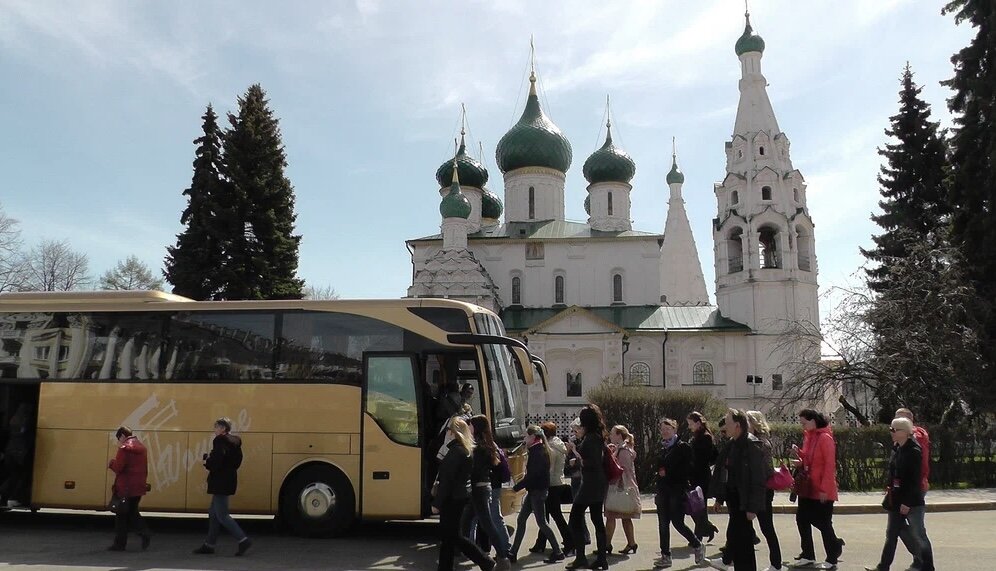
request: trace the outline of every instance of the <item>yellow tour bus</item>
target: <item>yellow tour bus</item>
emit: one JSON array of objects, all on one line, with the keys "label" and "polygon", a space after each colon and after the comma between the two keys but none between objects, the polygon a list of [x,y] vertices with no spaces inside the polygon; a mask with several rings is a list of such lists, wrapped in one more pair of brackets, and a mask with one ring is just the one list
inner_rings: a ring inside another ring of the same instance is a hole
[{"label": "yellow tour bus", "polygon": [[0,445],[20,421],[32,442],[21,490],[7,489],[8,499],[30,508],[104,509],[110,500],[113,475],[106,467],[117,448],[114,432],[121,424],[131,427],[148,448],[149,476],[143,511],[206,512],[209,505],[202,455],[210,450],[214,420],[227,416],[243,441],[244,460],[231,506],[234,513],[276,515],[296,534],[315,536],[340,534],[358,520],[419,519],[430,515],[430,492],[444,417],[438,398],[468,382],[475,388],[469,407],[490,417],[498,444],[511,447],[525,433],[521,384],[545,383],[545,366],[519,341],[507,337],[499,317],[482,307],[446,299],[198,302],[164,292],[121,292],[23,293],[0,294]]}]

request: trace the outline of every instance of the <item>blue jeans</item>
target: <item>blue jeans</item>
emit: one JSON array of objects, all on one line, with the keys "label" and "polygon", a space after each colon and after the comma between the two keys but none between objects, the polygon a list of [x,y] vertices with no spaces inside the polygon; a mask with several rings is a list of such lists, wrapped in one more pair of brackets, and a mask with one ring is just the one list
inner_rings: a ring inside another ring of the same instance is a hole
[{"label": "blue jeans", "polygon": [[911,507],[908,515],[904,516],[897,511],[889,511],[886,538],[879,567],[887,571],[893,562],[898,541],[901,537],[904,544],[914,557],[914,565],[923,571],[934,571],[932,547],[926,533],[924,524],[925,506]]},{"label": "blue jeans", "polygon": [[553,554],[561,554],[561,547],[547,521],[545,505],[548,489],[528,491],[523,501],[521,509],[518,515],[514,541],[510,550],[510,555],[516,555],[525,533],[525,526],[530,515],[533,515],[542,535],[549,541],[553,549]]},{"label": "blue jeans", "polygon": [[491,492],[490,509],[490,514],[496,530],[498,543],[495,547],[497,553],[504,557],[508,556],[511,542],[501,509],[501,488],[492,488]]},{"label": "blue jeans", "polygon": [[[464,536],[472,541],[475,541],[477,527],[480,526],[491,545],[495,545],[497,557],[503,558],[507,557],[508,539],[508,534],[503,521],[496,525],[492,512],[492,487],[488,486],[473,486],[471,496],[465,508],[461,521],[461,529]],[[500,489],[495,491],[500,494]],[[500,533],[497,527],[501,528]]]},{"label": "blue jeans", "polygon": [[208,536],[204,543],[210,547],[214,547],[216,543],[222,527],[240,542],[248,538],[244,532],[231,516],[229,512],[229,502],[230,496],[226,495],[213,495],[209,511],[209,525]]}]

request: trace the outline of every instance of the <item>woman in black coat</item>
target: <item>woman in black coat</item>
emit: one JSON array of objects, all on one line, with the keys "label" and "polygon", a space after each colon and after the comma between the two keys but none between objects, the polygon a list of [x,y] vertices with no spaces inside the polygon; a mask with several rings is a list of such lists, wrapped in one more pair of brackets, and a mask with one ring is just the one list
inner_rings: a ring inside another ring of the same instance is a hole
[{"label": "woman in black coat", "polygon": [[[690,488],[701,487],[704,496],[708,493],[712,470],[711,466],[715,463],[718,453],[714,438],[708,426],[708,422],[700,412],[691,412],[686,419],[691,434],[689,444],[692,450],[692,466],[689,475]],[[712,540],[718,528],[708,520],[708,510],[693,515],[695,526],[694,534],[701,540],[708,537],[708,542]]]},{"label": "woman in black coat", "polygon": [[[569,523],[577,549],[575,559],[566,567],[570,569],[608,569],[606,558],[607,541],[603,513],[603,508],[608,486],[604,465],[604,456],[606,448],[606,433],[605,424],[600,409],[595,405],[588,405],[579,412],[582,437],[581,444],[575,448],[581,460],[581,484],[575,496],[570,514]],[[594,527],[598,552],[595,563],[590,565],[584,552],[584,512],[589,510],[591,521]]]}]

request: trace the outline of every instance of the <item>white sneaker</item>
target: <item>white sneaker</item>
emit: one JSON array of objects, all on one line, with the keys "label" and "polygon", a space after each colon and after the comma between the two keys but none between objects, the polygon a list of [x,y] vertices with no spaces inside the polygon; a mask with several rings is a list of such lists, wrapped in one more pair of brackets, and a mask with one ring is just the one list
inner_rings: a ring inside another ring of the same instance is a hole
[{"label": "white sneaker", "polygon": [[834,571],[837,569],[837,565],[833,563],[827,562],[826,561],[815,565],[814,568],[816,569],[830,571]]},{"label": "white sneaker", "polygon": [[715,569],[722,571],[729,571],[733,567],[724,563],[720,557],[715,559],[709,559],[705,560],[705,564]]},{"label": "white sneaker", "polygon": [[770,566],[763,571],[782,571],[782,567],[778,567]]},{"label": "white sneaker", "polygon": [[811,567],[816,565],[816,561],[812,559],[803,558],[799,558],[794,561],[791,565],[793,567]]},{"label": "white sneaker", "polygon": [[654,560],[654,569],[661,569],[668,568],[672,567],[672,560],[671,556],[667,555],[662,555],[662,556]]},{"label": "white sneaker", "polygon": [[705,556],[705,549],[703,545],[698,546],[700,547],[693,548],[694,560],[697,565],[700,565],[704,563],[706,559]]},{"label": "white sneaker", "polygon": [[23,504],[16,500],[11,499],[7,501],[7,506],[8,508],[12,508],[21,507]]}]

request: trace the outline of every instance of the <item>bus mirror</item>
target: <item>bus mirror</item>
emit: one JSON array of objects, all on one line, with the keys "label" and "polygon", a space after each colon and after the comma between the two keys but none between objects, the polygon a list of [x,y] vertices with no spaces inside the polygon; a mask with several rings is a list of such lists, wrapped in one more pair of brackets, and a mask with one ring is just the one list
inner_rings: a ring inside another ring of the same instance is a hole
[{"label": "bus mirror", "polygon": [[526,385],[532,385],[534,381],[533,366],[528,351],[522,347],[512,346],[511,348],[515,358],[516,369],[522,382]]},{"label": "bus mirror", "polygon": [[548,389],[547,383],[549,376],[548,369],[543,360],[537,357],[533,357],[533,361],[532,364],[535,370],[535,375],[538,376],[545,393]]}]

